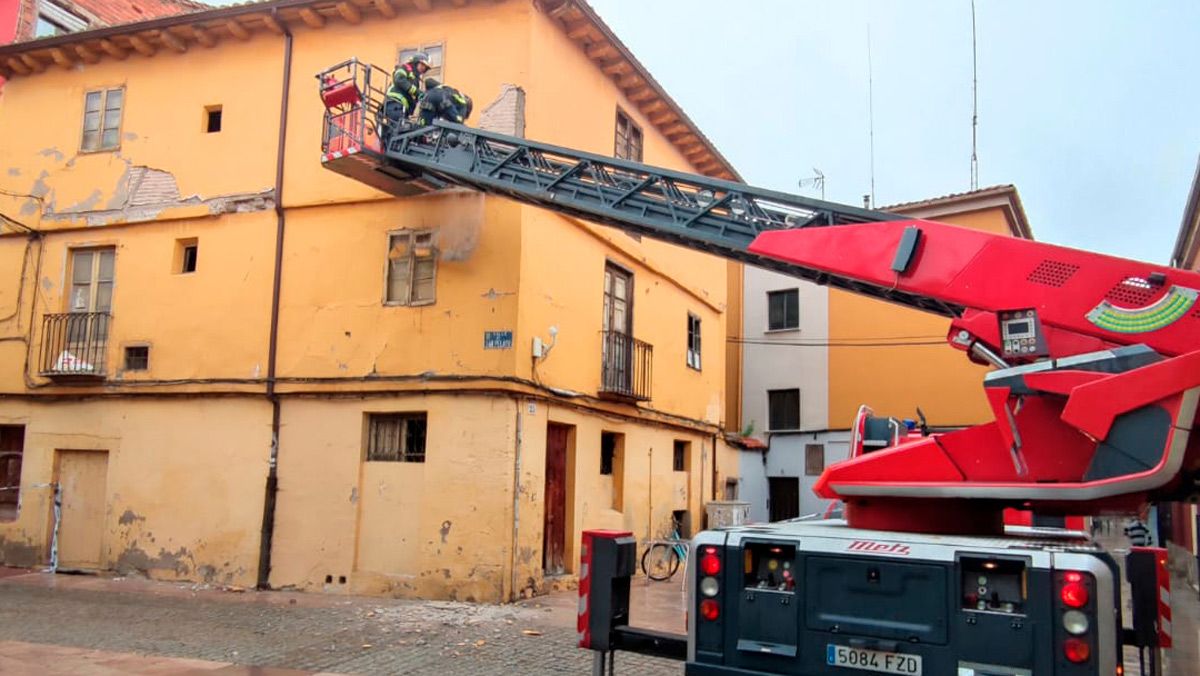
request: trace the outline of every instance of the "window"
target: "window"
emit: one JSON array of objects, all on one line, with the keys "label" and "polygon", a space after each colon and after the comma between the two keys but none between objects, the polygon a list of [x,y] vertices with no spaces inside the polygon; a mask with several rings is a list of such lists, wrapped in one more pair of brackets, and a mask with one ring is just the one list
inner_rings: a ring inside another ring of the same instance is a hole
[{"label": "window", "polygon": [[768,409],[769,431],[799,430],[800,426],[800,389],[768,390]]},{"label": "window", "polygon": [[103,249],[78,249],[72,251],[71,289],[68,312],[111,312],[114,276],[115,248]]},{"label": "window", "polygon": [[222,105],[216,105],[205,107],[205,125],[206,133],[216,133],[221,131],[222,115]]},{"label": "window", "polygon": [[724,486],[724,501],[736,501],[738,498],[738,491],[739,483],[738,479],[726,479]]},{"label": "window", "polygon": [[129,371],[143,371],[148,370],[148,366],[149,346],[127,346],[125,349],[125,363],[124,370]]},{"label": "window", "polygon": [[435,300],[436,252],[433,243],[433,231],[403,231],[389,234],[389,242],[386,303],[396,305],[419,305],[432,304]]},{"label": "window", "polygon": [[818,476],[824,471],[824,453],[825,449],[823,444],[807,444],[805,447],[805,472],[806,476]]},{"label": "window", "polygon": [[366,460],[370,462],[425,462],[426,433],[427,429],[427,413],[416,413],[388,414],[368,414],[368,434],[366,454]]},{"label": "window", "polygon": [[688,471],[691,443],[690,441],[678,440],[674,440],[673,449],[673,470],[679,472]]},{"label": "window", "polygon": [[701,370],[701,329],[700,331],[701,320],[696,316],[689,313],[687,319],[687,365],[696,370]]},{"label": "window", "polygon": [[411,47],[401,48],[398,53],[398,63],[403,63],[414,54],[418,52],[422,52],[426,53],[430,61],[430,69],[426,74],[427,77],[434,77],[445,83],[444,72],[444,45],[441,43],[431,43],[415,47]]},{"label": "window", "polygon": [[799,328],[798,309],[798,289],[768,292],[768,330],[786,330]]},{"label": "window", "polygon": [[175,272],[181,274],[186,274],[195,272],[197,268],[198,256],[198,239],[194,238],[176,240],[176,248],[173,267]]},{"label": "window", "polygon": [[86,151],[97,151],[112,150],[119,147],[124,91],[121,87],[113,89],[90,91],[85,95],[85,109],[81,150]]},{"label": "window", "polygon": [[617,442],[617,433],[607,432],[602,432],[601,437],[601,448],[600,471],[600,475],[611,475],[613,472],[614,458],[616,452]]},{"label": "window", "polygon": [[20,501],[20,485],[23,451],[24,425],[0,425],[0,521],[12,521],[17,518]]},{"label": "window", "polygon": [[39,0],[38,5],[38,13],[35,25],[35,38],[49,37],[87,29],[88,25],[86,21],[49,0]]},{"label": "window", "polygon": [[642,149],[643,143],[642,131],[628,116],[618,109],[616,113],[616,127],[614,157],[621,158],[641,163],[643,157]]},{"label": "window", "polygon": [[601,474],[612,476],[612,509],[619,512],[623,511],[624,457],[624,434],[611,432],[601,432]]}]

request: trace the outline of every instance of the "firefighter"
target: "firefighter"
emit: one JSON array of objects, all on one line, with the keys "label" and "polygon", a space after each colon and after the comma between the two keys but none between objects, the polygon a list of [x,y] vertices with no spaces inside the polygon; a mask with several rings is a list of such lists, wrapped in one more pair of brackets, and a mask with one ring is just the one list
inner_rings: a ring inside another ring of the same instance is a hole
[{"label": "firefighter", "polygon": [[421,101],[419,111],[421,125],[429,125],[436,119],[442,119],[461,124],[470,116],[473,108],[473,102],[470,97],[447,85],[443,84],[435,78],[425,78],[425,94]]},{"label": "firefighter", "polygon": [[419,98],[422,77],[431,68],[428,55],[419,51],[395,67],[392,76],[392,82],[386,93],[386,98],[383,111],[388,131],[383,135],[386,140],[399,126],[399,122],[412,114]]}]

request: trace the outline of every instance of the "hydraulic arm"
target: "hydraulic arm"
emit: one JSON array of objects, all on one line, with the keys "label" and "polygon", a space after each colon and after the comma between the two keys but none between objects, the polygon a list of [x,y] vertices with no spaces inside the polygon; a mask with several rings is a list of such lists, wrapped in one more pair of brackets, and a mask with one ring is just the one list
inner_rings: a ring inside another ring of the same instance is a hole
[{"label": "hydraulic arm", "polygon": [[1146,501],[1195,495],[1200,468],[1197,399],[1200,394],[1200,274],[842,205],[649,166],[442,122],[426,127],[404,126],[382,144],[373,131],[378,104],[364,65],[351,61],[319,76],[327,108],[322,160],[325,167],[400,196],[453,184],[482,191],[949,318],[948,342],[974,361],[995,366],[983,383],[996,420],[952,433],[930,435],[829,467],[816,485],[820,496],[845,500],[850,525],[895,530],[996,532],[1002,528],[1002,509],[1013,506],[1048,513],[1084,514],[1135,509]]}]

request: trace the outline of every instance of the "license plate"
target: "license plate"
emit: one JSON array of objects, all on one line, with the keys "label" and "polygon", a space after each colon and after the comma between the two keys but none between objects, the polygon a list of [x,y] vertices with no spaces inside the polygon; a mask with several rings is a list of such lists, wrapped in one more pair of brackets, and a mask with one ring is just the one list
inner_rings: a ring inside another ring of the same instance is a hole
[{"label": "license plate", "polygon": [[922,676],[922,656],[854,648],[846,646],[829,644],[827,648],[827,664],[833,666],[908,676]]}]

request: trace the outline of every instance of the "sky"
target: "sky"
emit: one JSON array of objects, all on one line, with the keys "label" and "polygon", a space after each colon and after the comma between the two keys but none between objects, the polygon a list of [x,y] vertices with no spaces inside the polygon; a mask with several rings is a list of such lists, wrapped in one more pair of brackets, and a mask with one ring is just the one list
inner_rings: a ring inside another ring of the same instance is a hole
[{"label": "sky", "polygon": [[[970,0],[842,1],[591,0],[597,11],[750,184],[820,197],[812,187],[798,188],[799,180],[824,172],[826,199],[858,205],[871,190],[871,110],[874,118],[874,204],[881,206],[964,191],[970,188],[972,89],[971,5]],[[978,0],[976,7],[978,66],[978,185],[1015,184],[1037,240],[1160,263],[1169,261],[1200,150],[1200,2],[1155,2]]]},{"label": "sky", "polygon": [[[971,0],[590,0],[595,9],[751,185],[820,197],[819,191],[797,183],[823,171],[826,199],[856,205],[874,188],[874,204],[882,206],[965,191],[970,188],[972,93]],[[1191,0],[1134,2],[1107,0],[976,0],[979,185],[1015,184],[1037,240],[1160,263],[1168,262],[1200,151],[1200,4]]]}]

